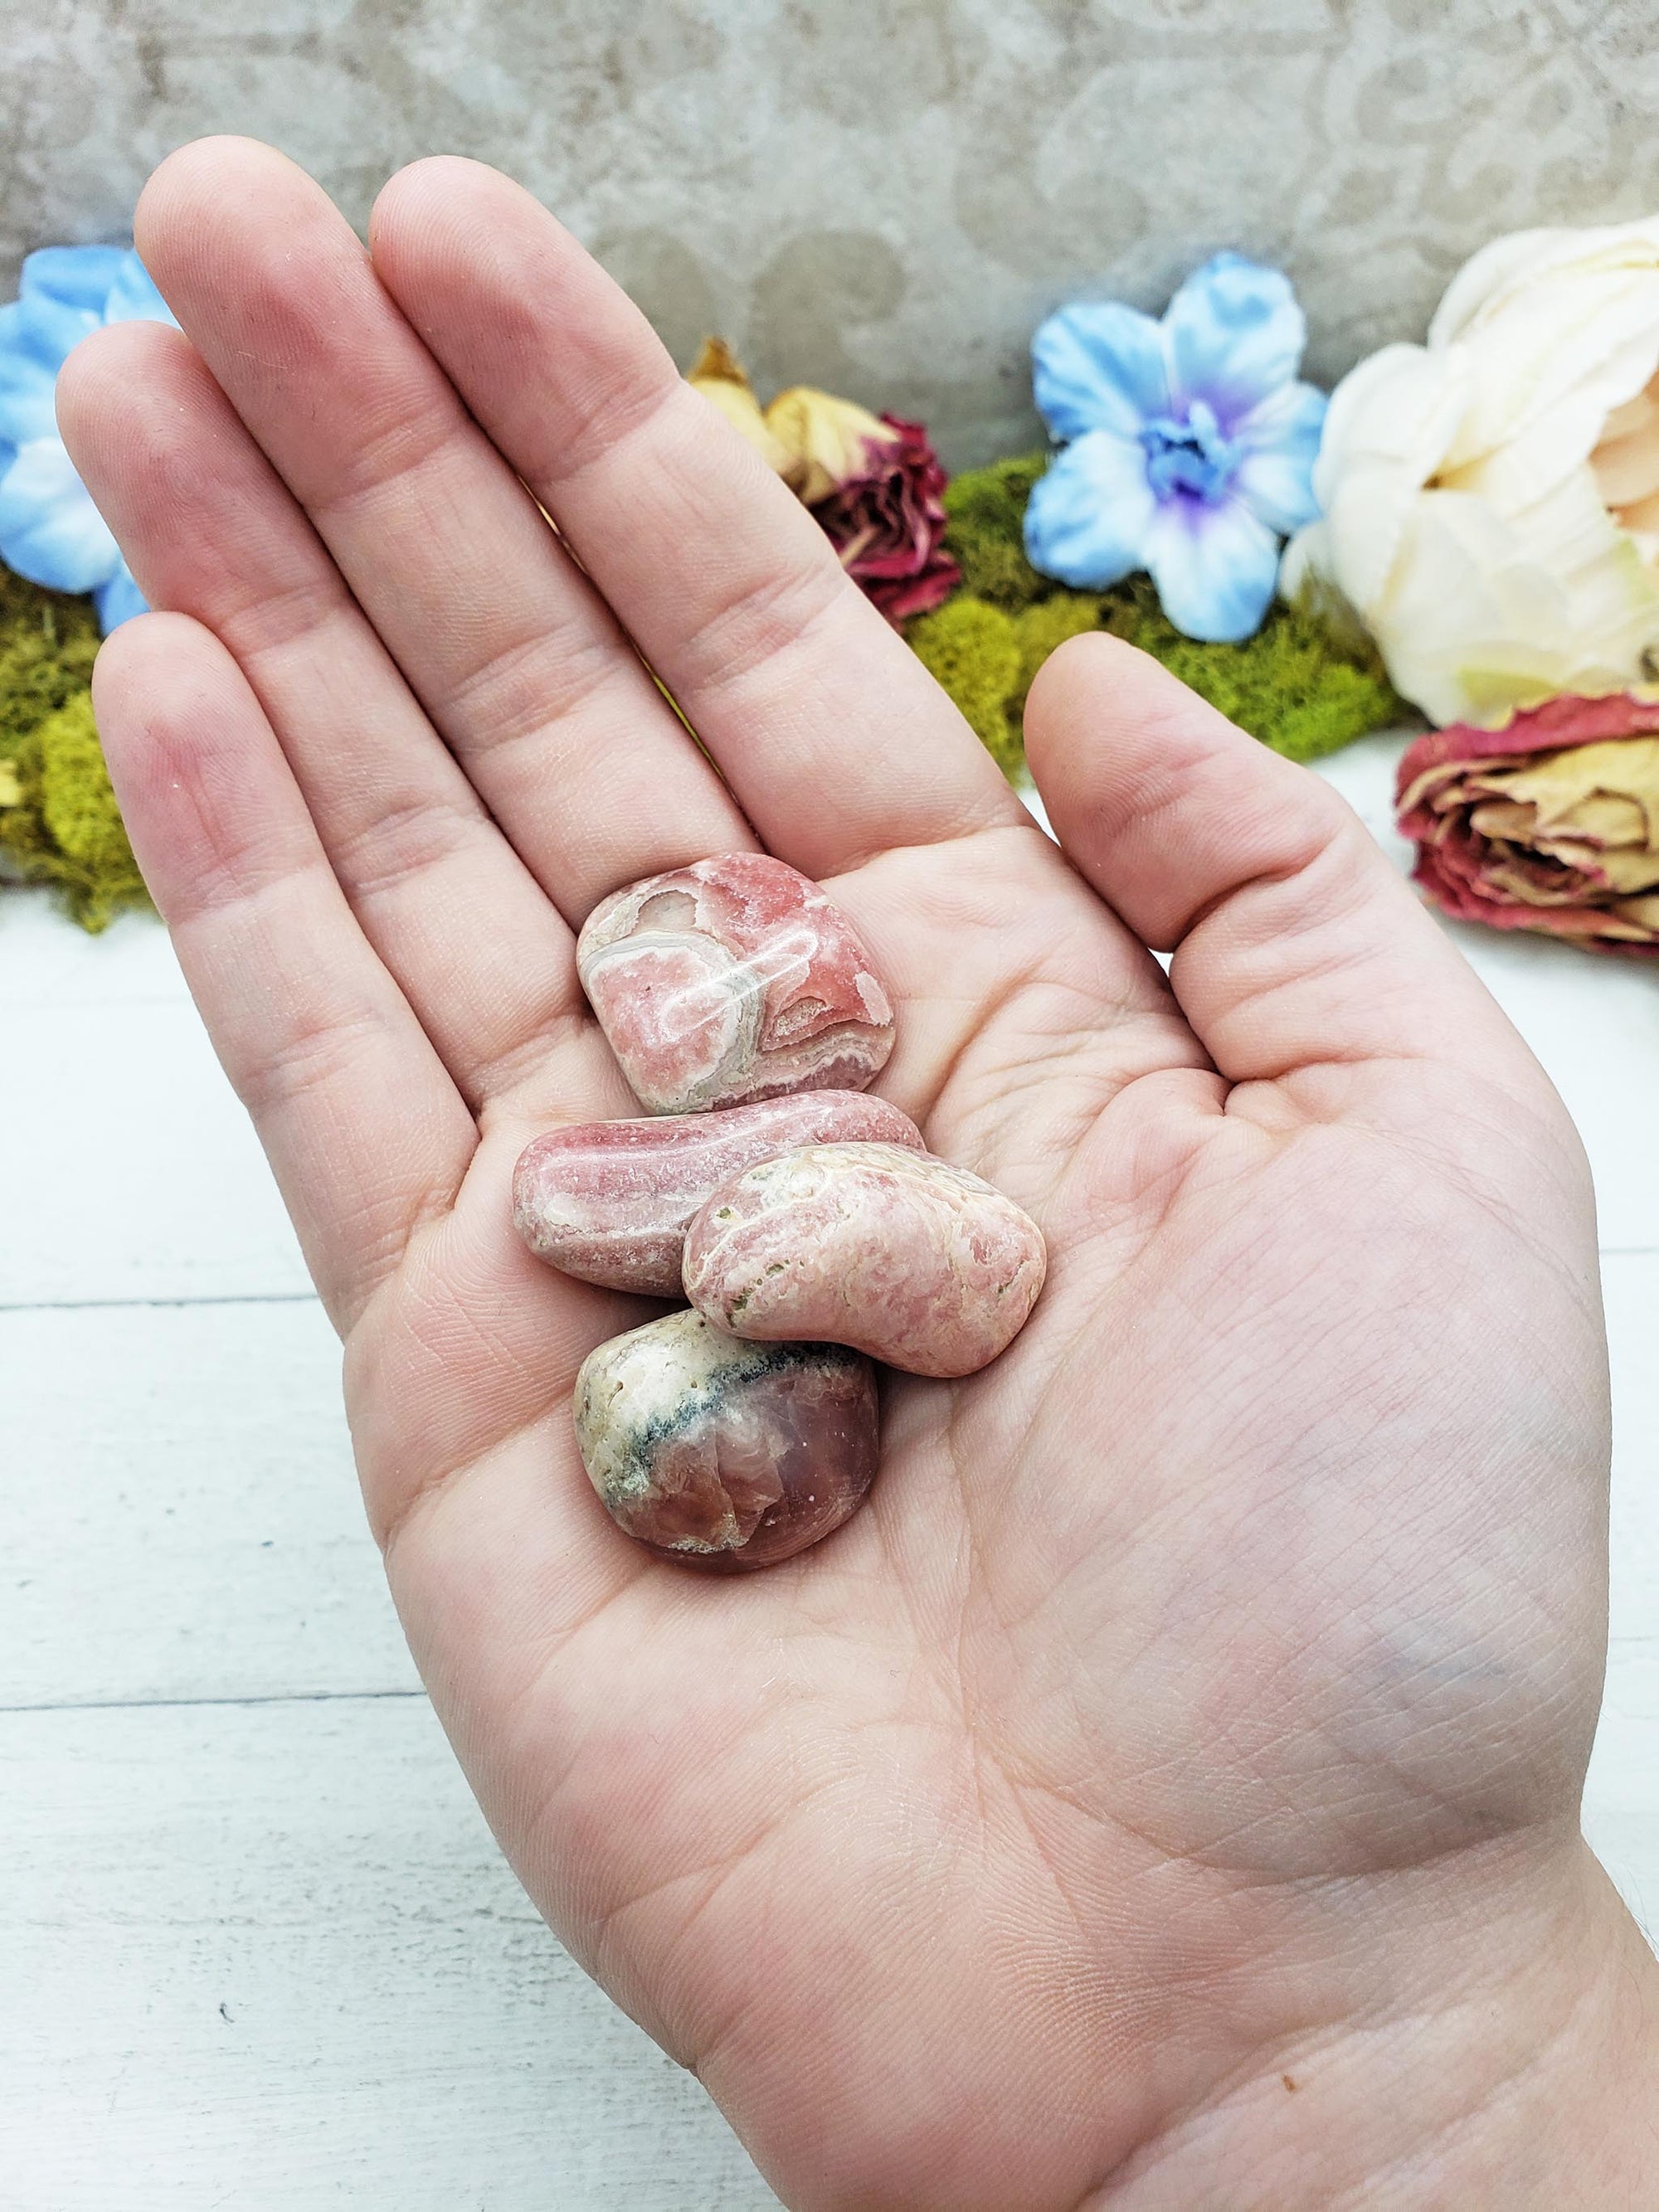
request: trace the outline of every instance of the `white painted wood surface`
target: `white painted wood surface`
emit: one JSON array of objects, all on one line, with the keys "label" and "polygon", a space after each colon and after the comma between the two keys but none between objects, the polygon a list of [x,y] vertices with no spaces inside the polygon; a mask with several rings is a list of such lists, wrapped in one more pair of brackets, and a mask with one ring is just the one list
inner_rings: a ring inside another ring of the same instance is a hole
[{"label": "white painted wood surface", "polygon": [[[198,2212],[226,2203],[286,2212],[347,2203],[368,2212],[748,2212],[775,2203],[705,2097],[566,1961],[502,1865],[415,1680],[358,1508],[337,1393],[337,1357],[253,1139],[214,1064],[160,928],[136,917],[90,943],[32,894],[0,894],[1,1155],[8,1197],[0,1232],[0,2202],[9,2212]],[[1584,1128],[1600,1190],[1617,1407],[1613,1620],[1608,1692],[1586,1808],[1592,1838],[1650,1928],[1659,1910],[1659,977],[1542,945],[1459,935],[1540,1054]],[[1393,739],[1355,746],[1328,771],[1387,842]],[[103,1168],[90,1188],[76,1171],[95,1136]]]},{"label": "white painted wood surface", "polygon": [[[218,1072],[159,926],[136,917],[91,943],[31,894],[0,894],[0,1160],[9,1164],[0,1243],[0,2206],[7,2212],[199,2212],[228,2203],[274,2212],[344,2204],[374,2212],[756,2212],[776,2203],[705,2094],[569,1964],[504,1866],[417,1684],[362,1519],[339,1400],[338,1356],[246,1121]],[[93,1188],[75,1172],[95,1136],[104,1166]]]}]

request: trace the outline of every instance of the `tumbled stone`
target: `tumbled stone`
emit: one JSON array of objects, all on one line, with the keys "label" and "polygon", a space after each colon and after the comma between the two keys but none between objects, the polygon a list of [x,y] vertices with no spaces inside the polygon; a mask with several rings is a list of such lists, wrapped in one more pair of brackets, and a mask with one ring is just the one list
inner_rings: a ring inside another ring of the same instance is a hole
[{"label": "tumbled stone", "polygon": [[846,1521],[863,1498],[877,1471],[879,1411],[870,1361],[837,1345],[811,1343],[746,1344],[724,1334],[696,1313],[680,1310],[602,1344],[578,1371],[574,1424],[582,1461],[605,1508],[624,1533],[666,1558],[702,1567],[750,1568],[775,1564],[815,1542]]},{"label": "tumbled stone", "polygon": [[840,1090],[805,1092],[705,1114],[619,1121],[554,1131],[533,1139],[519,1158],[513,1182],[514,1224],[532,1250],[561,1271],[603,1287],[678,1299],[684,1236],[690,1220],[716,1188],[743,1168],[799,1145],[833,1140],[879,1140],[921,1152],[924,1142],[914,1123],[896,1108],[866,1094]]},{"label": "tumbled stone", "polygon": [[722,1328],[751,1340],[809,1337],[843,1343],[912,1373],[946,1378],[972,1373],[998,1356],[1023,1326],[1041,1290],[1046,1267],[1045,1246],[1037,1225],[1011,1200],[977,1176],[935,1158],[887,1144],[835,1143],[799,1148],[743,1170],[714,1194],[692,1222],[686,1238],[683,1280],[692,1304]]},{"label": "tumbled stone", "polygon": [[892,1049],[893,1015],[889,998],[854,931],[816,884],[767,854],[720,855],[650,878],[607,898],[590,915],[578,939],[577,964],[583,988],[629,1082],[651,1114],[689,1113],[817,1088],[865,1089]]}]

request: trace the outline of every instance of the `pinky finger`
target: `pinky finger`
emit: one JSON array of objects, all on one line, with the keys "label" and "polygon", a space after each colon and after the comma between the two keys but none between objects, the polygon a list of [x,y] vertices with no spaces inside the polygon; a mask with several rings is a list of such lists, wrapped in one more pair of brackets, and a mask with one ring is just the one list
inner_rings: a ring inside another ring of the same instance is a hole
[{"label": "pinky finger", "polygon": [[132,844],[221,1062],[254,1121],[325,1304],[343,1334],[422,1220],[448,1206],[477,1141],[474,1121],[398,988],[365,939],[338,884],[271,727],[235,661],[210,632],[181,615],[154,613],[122,625],[104,643],[93,685],[99,728]]}]

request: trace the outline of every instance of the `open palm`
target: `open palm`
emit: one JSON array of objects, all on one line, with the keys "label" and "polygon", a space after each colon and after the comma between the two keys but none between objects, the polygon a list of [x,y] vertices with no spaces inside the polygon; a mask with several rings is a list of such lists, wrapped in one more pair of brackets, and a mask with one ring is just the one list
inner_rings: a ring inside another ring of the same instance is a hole
[{"label": "open palm", "polygon": [[[688,386],[623,296],[545,213],[493,171],[443,160],[403,173],[376,209],[370,260],[317,187],[267,149],[221,140],[175,155],[146,191],[137,240],[186,333],[132,324],[89,340],[59,387],[65,435],[157,612],[117,632],[99,663],[97,708],[133,838],[224,1062],[254,1115],[346,1350],[352,1432],[398,1605],[432,1696],[506,1850],[557,1930],[628,2008],[702,2076],[791,2203],[999,2211],[1158,2196],[1158,2163],[1260,2079],[1285,2081],[1355,2008],[1358,1961],[1394,1944],[1382,2005],[1407,2014],[1435,1949],[1448,1863],[1493,1887],[1568,1847],[1598,1690],[1606,1396],[1588,1182],[1571,1127],[1524,1048],[1336,799],[1108,638],[1079,640],[1043,672],[1027,716],[1030,756],[1060,842],[1045,839],[916,661],[843,577],[811,519]],[[573,933],[601,896],[651,871],[757,842],[830,886],[895,989],[900,1042],[880,1084],[945,1157],[984,1174],[1036,1215],[1050,1243],[1049,1287],[1011,1353],[965,1383],[890,1382],[881,1476],[868,1506],[823,1547],[750,1578],[705,1580],[642,1555],[607,1522],[574,1455],[568,1395],[583,1356],[648,1310],[550,1274],[514,1238],[507,1200],[514,1157],[538,1129],[630,1110],[574,981]]]}]

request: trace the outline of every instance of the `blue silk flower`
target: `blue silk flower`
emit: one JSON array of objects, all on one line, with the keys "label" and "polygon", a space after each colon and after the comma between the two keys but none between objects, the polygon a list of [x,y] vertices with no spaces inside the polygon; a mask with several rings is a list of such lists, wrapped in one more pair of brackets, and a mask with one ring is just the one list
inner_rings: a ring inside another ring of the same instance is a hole
[{"label": "blue silk flower", "polygon": [[1033,339],[1035,400],[1053,435],[1065,446],[1032,490],[1024,524],[1027,554],[1035,568],[1079,590],[1103,590],[1138,569],[1150,571],[1166,615],[1184,634],[1203,641],[1240,642],[1258,629],[1275,592],[1282,541],[1319,514],[1310,483],[1327,404],[1325,394],[1296,378],[1306,342],[1306,319],[1284,274],[1224,252],[1199,268],[1176,293],[1161,322],[1119,302],[1065,306],[1042,324]]},{"label": "blue silk flower", "polygon": [[136,319],[175,321],[134,250],[91,245],[37,250],[23,262],[18,299],[0,307],[0,561],[30,581],[64,592],[93,594],[102,629],[108,631],[146,606],[113,537],[74,469],[57,428],[53,392],[61,363],[81,338],[101,325]]}]

